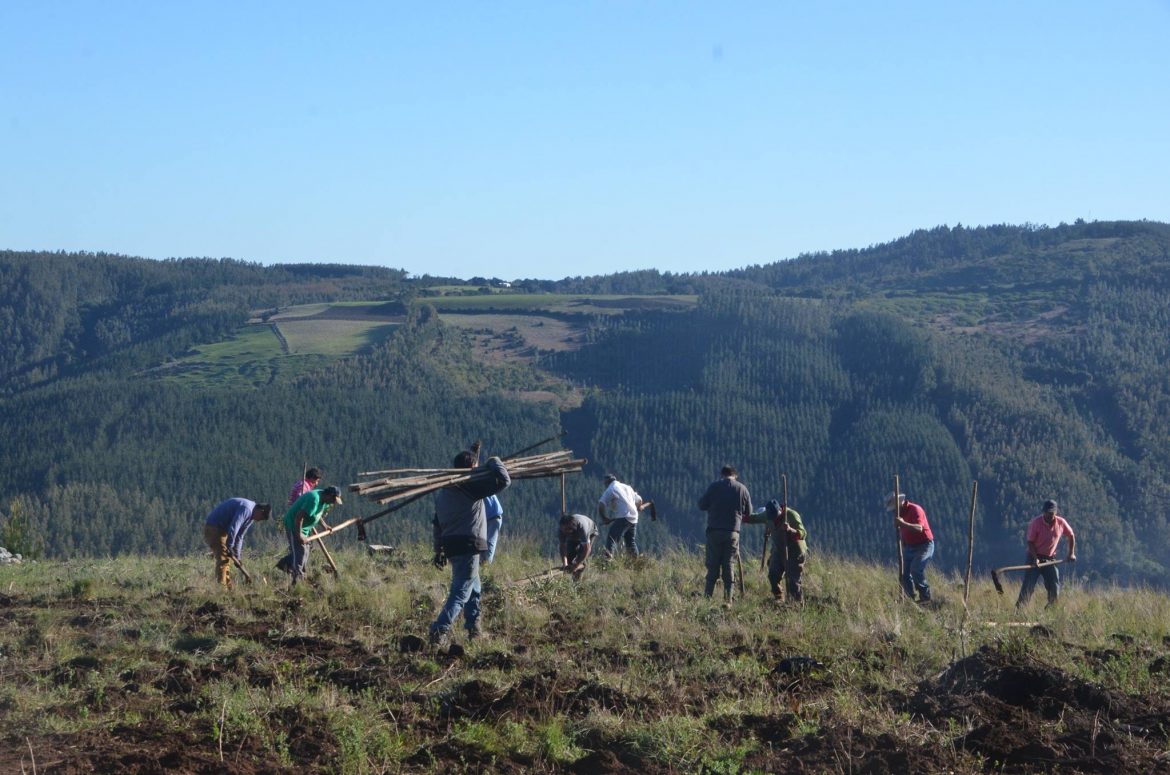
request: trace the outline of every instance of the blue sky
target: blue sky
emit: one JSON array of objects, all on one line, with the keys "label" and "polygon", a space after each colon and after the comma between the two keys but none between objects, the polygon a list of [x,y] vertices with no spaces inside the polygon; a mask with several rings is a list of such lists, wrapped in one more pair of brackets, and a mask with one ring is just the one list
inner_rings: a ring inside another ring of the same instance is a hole
[{"label": "blue sky", "polygon": [[0,5],[0,249],[105,251],[152,257],[224,256],[265,263],[315,261],[374,264],[439,275],[554,278],[649,268],[680,272],[720,270],[794,257],[802,252],[861,247],[938,225],[1170,218],[1170,0],[1102,2],[594,2],[359,3],[4,0]]}]

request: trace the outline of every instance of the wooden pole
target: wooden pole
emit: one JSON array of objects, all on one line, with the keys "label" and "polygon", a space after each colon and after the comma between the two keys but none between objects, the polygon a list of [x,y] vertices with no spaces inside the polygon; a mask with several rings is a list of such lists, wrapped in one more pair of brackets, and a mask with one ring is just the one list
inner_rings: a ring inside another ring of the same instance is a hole
[{"label": "wooden pole", "polygon": [[233,557],[232,560],[234,564],[242,574],[244,578],[247,583],[251,583],[253,579],[249,572],[245,568],[241,561]]},{"label": "wooden pole", "polygon": [[560,478],[561,504],[561,516],[563,517],[567,514],[566,487],[566,477],[565,473],[561,473]]},{"label": "wooden pole", "polygon": [[[786,474],[781,474],[782,486],[782,499],[780,513],[780,518],[786,522],[786,514],[788,497],[787,480]],[[770,522],[766,527],[761,557],[760,567],[761,571],[765,568],[769,540],[774,526]]]},{"label": "wooden pole", "polygon": [[896,521],[900,516],[900,487],[899,474],[894,474],[894,505],[895,523],[899,568],[898,579],[899,593],[899,597],[904,599],[906,595],[903,583],[903,579],[905,572],[905,563],[901,538],[901,531]]},{"label": "wooden pole", "polygon": [[976,505],[978,482],[973,480],[969,521],[968,549],[967,564],[964,587],[964,594],[963,599],[966,606],[969,595],[970,582],[972,571],[975,517],[976,513]]},{"label": "wooden pole", "polygon": [[317,528],[314,526],[312,530],[312,536],[317,537],[319,536],[320,546],[332,571],[335,576],[340,576],[335,562],[325,543],[321,534],[319,534]]}]

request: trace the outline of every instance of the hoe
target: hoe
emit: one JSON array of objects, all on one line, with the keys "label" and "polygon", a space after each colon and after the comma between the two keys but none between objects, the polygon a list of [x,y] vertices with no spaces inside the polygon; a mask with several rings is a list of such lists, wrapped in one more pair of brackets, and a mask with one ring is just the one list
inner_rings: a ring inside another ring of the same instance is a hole
[{"label": "hoe", "polygon": [[1031,568],[1042,568],[1062,564],[1066,560],[1053,560],[1055,561],[1042,562],[1035,565],[1028,564],[1000,567],[991,571],[992,580],[996,590],[1000,595],[1005,593],[998,574],[1008,571],[1016,571],[1027,570]]}]

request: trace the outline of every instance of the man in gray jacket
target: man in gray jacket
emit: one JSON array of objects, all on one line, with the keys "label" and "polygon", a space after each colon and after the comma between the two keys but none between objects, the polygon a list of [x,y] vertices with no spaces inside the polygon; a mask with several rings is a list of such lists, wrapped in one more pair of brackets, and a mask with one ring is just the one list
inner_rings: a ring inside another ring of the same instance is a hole
[{"label": "man in gray jacket", "polygon": [[721,478],[710,485],[698,503],[699,509],[708,513],[705,560],[707,569],[705,594],[708,598],[712,596],[717,578],[722,577],[725,590],[725,604],[729,605],[732,599],[733,580],[731,561],[739,553],[738,540],[743,518],[753,512],[749,491],[737,478],[737,470],[732,466],[726,465],[721,468]]},{"label": "man in gray jacket", "polygon": [[479,573],[480,553],[487,549],[487,527],[483,498],[502,492],[510,483],[510,476],[502,461],[494,456],[478,468],[478,445],[473,445],[472,450],[465,450],[454,457],[452,467],[471,469],[471,480],[444,488],[436,493],[433,526],[435,556],[434,564],[440,568],[449,562],[452,570],[452,580],[447,600],[430,628],[431,643],[441,648],[448,643],[451,626],[462,610],[469,639],[482,635],[480,619],[481,583]]}]

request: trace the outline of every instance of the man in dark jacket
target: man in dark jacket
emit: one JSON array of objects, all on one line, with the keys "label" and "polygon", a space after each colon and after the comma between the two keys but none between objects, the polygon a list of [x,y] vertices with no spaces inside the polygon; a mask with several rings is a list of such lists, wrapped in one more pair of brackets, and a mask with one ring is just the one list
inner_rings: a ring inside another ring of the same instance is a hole
[{"label": "man in dark jacket", "polygon": [[730,604],[732,597],[733,579],[731,565],[732,559],[739,554],[738,539],[743,518],[753,512],[750,495],[745,485],[738,481],[736,468],[726,464],[721,470],[721,478],[710,485],[698,503],[699,509],[708,513],[705,560],[707,569],[705,595],[711,598],[717,580],[722,576],[725,592],[725,603]]},{"label": "man in dark jacket", "polygon": [[482,634],[480,619],[481,580],[479,575],[480,553],[488,549],[486,517],[483,499],[501,492],[510,484],[510,476],[502,461],[495,456],[477,468],[478,448],[461,452],[453,460],[453,467],[471,469],[472,478],[468,481],[442,489],[436,493],[433,526],[435,555],[434,564],[440,568],[449,562],[452,570],[452,580],[447,600],[430,628],[430,641],[440,648],[448,644],[451,626],[462,610],[469,637],[474,638]]}]

